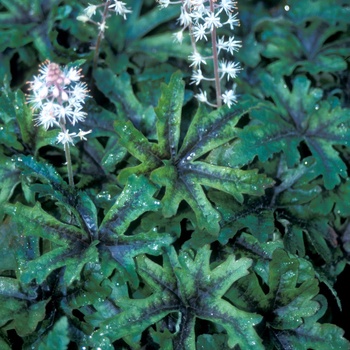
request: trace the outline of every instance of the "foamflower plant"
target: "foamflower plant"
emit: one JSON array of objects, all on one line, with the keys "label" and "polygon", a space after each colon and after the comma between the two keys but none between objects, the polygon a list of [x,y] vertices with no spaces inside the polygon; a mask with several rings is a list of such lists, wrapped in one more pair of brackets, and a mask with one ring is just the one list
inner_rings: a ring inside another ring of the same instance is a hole
[{"label": "foamflower plant", "polygon": [[44,127],[47,130],[55,127],[60,129],[57,138],[57,143],[63,144],[66,158],[69,183],[72,187],[74,184],[72,166],[69,145],[74,145],[73,138],[78,138],[81,140],[86,140],[85,135],[89,134],[92,130],[86,131],[80,130],[78,133],[69,131],[68,124],[74,125],[85,121],[86,114],[83,110],[83,105],[88,95],[88,90],[86,84],[81,81],[82,76],[80,70],[76,68],[61,67],[57,64],[47,60],[40,66],[39,75],[34,76],[33,80],[29,82],[31,93],[27,99],[35,114],[35,125]]}]

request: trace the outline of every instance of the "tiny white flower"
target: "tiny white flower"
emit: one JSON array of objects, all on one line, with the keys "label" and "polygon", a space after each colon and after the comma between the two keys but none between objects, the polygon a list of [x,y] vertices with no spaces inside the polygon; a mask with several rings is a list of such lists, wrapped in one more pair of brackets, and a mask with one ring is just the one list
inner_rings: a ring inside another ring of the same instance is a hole
[{"label": "tiny white flower", "polygon": [[198,23],[201,19],[202,21],[204,16],[210,13],[210,12],[206,7],[204,4],[204,1],[190,1],[190,3],[188,6],[188,8],[192,8],[191,15],[192,18],[194,23],[198,24]]},{"label": "tiny white flower", "polygon": [[44,99],[40,96],[39,92],[35,92],[37,93],[33,93],[33,95],[29,95],[27,98],[27,102],[31,105],[32,110],[34,110],[41,109],[43,105],[43,101]]},{"label": "tiny white flower", "polygon": [[205,23],[205,27],[209,29],[211,30],[212,32],[214,27],[217,28],[221,27],[222,25],[220,21],[220,18],[218,13],[216,14],[212,12],[210,12],[204,19]]},{"label": "tiny white flower", "polygon": [[96,14],[96,9],[97,11],[98,6],[89,4],[89,6],[88,7],[84,9],[84,13],[89,19],[94,15]]},{"label": "tiny white flower", "polygon": [[167,8],[170,3],[170,0],[158,0],[159,6],[162,8]]},{"label": "tiny white flower", "polygon": [[104,33],[107,28],[108,30],[108,26],[107,26],[105,21],[101,22],[103,23],[97,22],[98,28],[101,33]]},{"label": "tiny white flower", "polygon": [[233,0],[221,0],[220,4],[217,6],[220,8],[220,12],[224,10],[227,16],[230,16],[232,14],[233,10],[237,8],[236,5],[238,3],[231,1]]},{"label": "tiny white flower", "polygon": [[88,16],[84,15],[80,15],[76,17],[77,20],[81,22],[85,23],[91,20],[90,19]]},{"label": "tiny white flower", "polygon": [[192,23],[192,19],[190,15],[184,7],[181,7],[181,13],[177,21],[179,22],[181,26],[186,27],[187,27]]},{"label": "tiny white flower", "polygon": [[30,82],[30,89],[33,90],[34,93],[39,90],[45,86],[46,86],[43,78],[40,75],[39,77],[35,76],[34,79],[34,81]]},{"label": "tiny white flower", "polygon": [[177,42],[181,44],[183,40],[183,32],[182,30],[180,31],[172,34],[174,37],[174,42]]},{"label": "tiny white flower", "polygon": [[206,28],[203,24],[199,24],[195,26],[193,26],[192,33],[194,35],[196,42],[203,39],[207,40],[206,33]]},{"label": "tiny white flower", "polygon": [[41,73],[41,76],[38,77],[40,80],[45,81],[47,74],[49,70],[49,67],[51,63],[51,62],[47,60],[45,61],[41,64],[40,63],[39,69],[39,73]]},{"label": "tiny white flower", "polygon": [[223,38],[219,38],[217,42],[217,46],[218,54],[220,54],[221,50],[226,50],[226,46],[224,36],[221,37]]},{"label": "tiny white flower", "polygon": [[67,114],[67,116],[70,121],[72,125],[76,125],[74,124],[78,122],[82,122],[85,120],[87,113],[86,113],[82,111],[82,107],[78,108],[75,108],[70,115]]},{"label": "tiny white flower", "polygon": [[75,85],[74,86],[72,91],[71,89],[71,94],[70,103],[75,104],[79,104],[84,102],[85,98],[89,97],[87,87],[85,83],[81,83],[81,82]]},{"label": "tiny white flower", "polygon": [[62,143],[64,145],[68,143],[72,143],[70,144],[74,145],[73,138],[74,137],[76,136],[76,133],[69,133],[69,130],[64,130],[66,131],[59,132],[58,136],[57,137],[57,143]]},{"label": "tiny white flower", "polygon": [[240,22],[238,18],[237,19],[238,13],[236,13],[233,15],[228,16],[228,20],[223,24],[228,24],[230,25],[230,29],[233,30],[234,28],[234,26],[240,26]]},{"label": "tiny white flower", "polygon": [[236,78],[237,74],[241,69],[239,63],[233,62],[231,61],[227,62],[224,60],[220,62],[220,72],[222,72],[222,78],[226,73],[227,75],[227,80],[229,80],[231,78]]},{"label": "tiny white flower", "polygon": [[69,103],[68,105],[64,104],[54,104],[54,109],[55,117],[59,120],[63,120],[65,123],[67,118],[70,119],[74,111],[71,105]]},{"label": "tiny white flower", "polygon": [[207,98],[207,94],[205,90],[204,93],[200,88],[200,93],[195,95],[195,99],[196,97],[198,101],[203,103],[207,103],[208,102]]},{"label": "tiny white flower", "polygon": [[51,127],[55,125],[59,126],[59,124],[55,116],[53,104],[52,103],[48,103],[44,105],[43,106],[37,118],[35,118],[36,123],[34,124],[37,126],[41,125],[47,130]]},{"label": "tiny white flower", "polygon": [[200,67],[201,63],[206,64],[206,62],[204,58],[197,52],[194,52],[193,54],[188,57],[190,61],[192,61],[191,65],[190,66]]},{"label": "tiny white flower", "polygon": [[226,90],[224,94],[222,94],[222,98],[225,105],[226,103],[229,108],[230,108],[233,103],[234,105],[237,101],[237,95],[235,93],[235,87],[232,87],[234,88],[230,90]]},{"label": "tiny white flower", "polygon": [[79,132],[76,136],[80,138],[80,140],[86,140],[88,139],[84,136],[92,132],[92,130],[87,131],[83,131],[80,129],[79,128]]},{"label": "tiny white flower", "polygon": [[226,42],[225,41],[226,49],[226,50],[230,52],[231,55],[233,55],[233,52],[236,51],[236,52],[240,50],[238,49],[242,47],[241,41],[234,40],[234,38],[233,36],[228,38],[230,39]]},{"label": "tiny white flower", "polygon": [[199,85],[202,79],[204,79],[204,76],[202,75],[202,71],[199,69],[195,71],[194,70],[191,78],[192,82],[189,84],[194,84]]},{"label": "tiny white flower", "polygon": [[122,2],[123,1],[114,0],[114,4],[110,5],[109,8],[112,9],[114,8],[114,10],[118,15],[122,15],[125,20],[126,18],[126,14],[129,13],[133,12],[126,7],[126,3]]},{"label": "tiny white flower", "polygon": [[[65,78],[66,78],[71,81],[77,81],[81,79],[81,77],[80,70],[79,70],[75,68],[71,68],[67,71],[69,72],[65,72]],[[69,82],[68,83],[69,85]]]}]

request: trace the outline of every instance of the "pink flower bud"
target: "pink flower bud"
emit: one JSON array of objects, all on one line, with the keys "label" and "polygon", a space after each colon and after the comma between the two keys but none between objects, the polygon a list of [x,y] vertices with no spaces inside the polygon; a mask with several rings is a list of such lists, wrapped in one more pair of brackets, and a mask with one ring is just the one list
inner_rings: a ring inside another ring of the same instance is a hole
[{"label": "pink flower bud", "polygon": [[48,94],[48,88],[45,86],[44,86],[40,89],[39,93],[39,97],[42,99],[46,98]]},{"label": "pink flower bud", "polygon": [[69,98],[68,94],[64,91],[61,92],[61,97],[63,101],[67,101]]},{"label": "pink flower bud", "polygon": [[60,92],[57,86],[55,86],[53,90],[53,97],[57,98],[59,96]]}]

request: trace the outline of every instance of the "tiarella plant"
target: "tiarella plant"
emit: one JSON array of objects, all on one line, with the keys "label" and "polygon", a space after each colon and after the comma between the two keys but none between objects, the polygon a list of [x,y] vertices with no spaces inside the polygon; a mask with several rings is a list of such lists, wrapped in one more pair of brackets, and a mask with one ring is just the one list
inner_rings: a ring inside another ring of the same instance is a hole
[{"label": "tiarella plant", "polygon": [[346,284],[341,284],[349,272],[350,248],[349,162],[350,156],[350,103],[348,71],[350,51],[349,5],[346,1],[314,0],[311,6],[303,0],[241,2],[225,0],[152,1],[1,0],[0,5],[0,218],[0,349],[58,349],[158,349],[171,350],[254,349],[349,350],[349,327],[340,316],[349,312]]}]

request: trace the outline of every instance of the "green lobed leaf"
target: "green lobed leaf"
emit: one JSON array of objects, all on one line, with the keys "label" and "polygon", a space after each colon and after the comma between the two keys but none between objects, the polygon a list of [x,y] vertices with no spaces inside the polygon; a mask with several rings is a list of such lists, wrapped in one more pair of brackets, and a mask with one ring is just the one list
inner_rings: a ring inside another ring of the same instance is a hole
[{"label": "green lobed leaf", "polygon": [[166,218],[174,216],[177,212],[180,202],[184,199],[189,204],[195,213],[199,228],[206,229],[214,235],[219,231],[219,225],[220,215],[212,206],[205,194],[200,184],[195,182],[189,177],[179,177],[177,169],[173,165],[168,165],[154,170],[151,175],[151,180],[157,184],[166,187],[165,195],[162,199],[163,208],[162,212]]},{"label": "green lobed leaf", "polygon": [[[298,76],[294,79],[292,92],[288,89],[282,78],[273,77],[266,74],[262,76],[263,88],[267,95],[272,97],[275,105],[268,103],[266,107],[252,112],[253,123],[245,128],[239,135],[240,141],[233,144],[232,149],[224,159],[232,166],[252,160],[256,155],[264,162],[276,153],[283,151],[289,167],[295,166],[300,160],[300,154],[298,148],[301,142],[305,143],[315,159],[314,176],[322,175],[326,189],[332,189],[340,183],[340,179],[345,177],[346,165],[339,156],[339,152],[334,149],[334,145],[348,145],[350,138],[349,128],[347,126],[349,122],[349,111],[338,106],[332,106],[329,101],[319,101],[323,93],[318,89],[310,89],[311,82],[304,76]],[[238,153],[239,157],[233,158]]]},{"label": "green lobed leaf", "polygon": [[68,321],[67,317],[62,317],[55,323],[52,329],[43,340],[38,347],[38,350],[52,350],[50,349],[64,350],[68,349],[68,345],[70,341],[68,330]]},{"label": "green lobed leaf", "polygon": [[6,204],[5,209],[6,213],[11,216],[14,221],[19,225],[22,232],[26,235],[32,235],[41,237],[49,240],[56,244],[67,248],[70,244],[82,239],[87,236],[85,232],[75,226],[63,223],[58,220],[43,210],[38,202],[34,207],[29,207],[19,203],[15,204]]},{"label": "green lobed leaf", "polygon": [[139,280],[136,272],[136,268],[134,260],[135,257],[141,254],[149,254],[155,256],[162,254],[165,248],[172,244],[174,240],[172,236],[166,233],[159,233],[154,230],[148,232],[135,234],[130,236],[120,235],[118,240],[118,244],[106,246],[114,260],[117,261],[124,270],[132,286],[136,288],[139,284]]},{"label": "green lobed leaf", "polygon": [[210,191],[208,196],[212,202],[214,202],[217,209],[220,213],[222,218],[220,224],[221,229],[217,240],[223,245],[227,244],[228,240],[234,237],[238,231],[244,229],[249,232],[261,242],[265,242],[272,239],[275,228],[273,211],[263,199],[256,199],[251,198],[242,204],[235,201],[232,197],[217,191]]},{"label": "green lobed leaf", "polygon": [[[336,72],[346,70],[346,58],[350,51],[350,43],[348,37],[339,34],[346,32],[346,27],[343,22],[333,26],[318,16],[312,18],[307,24],[303,23],[296,24],[284,19],[266,19],[260,22],[256,30],[261,32],[259,36],[264,46],[262,51],[262,55],[273,60],[266,68],[274,75],[291,75],[296,69],[299,73],[306,72],[315,75],[324,72]],[[334,35],[337,35],[336,40]]]},{"label": "green lobed leaf", "polygon": [[135,270],[135,264],[133,258],[138,255],[146,253],[154,255],[158,255],[162,253],[162,248],[172,243],[174,239],[169,233],[158,233],[155,226],[148,232],[136,232],[130,235],[126,233],[131,223],[148,211],[157,211],[160,207],[160,202],[153,197],[157,189],[149,181],[146,177],[142,176],[138,177],[132,174],[129,178],[122,193],[118,197],[115,203],[106,214],[99,228],[99,236],[102,241],[104,246],[108,249],[112,256],[126,272],[134,286],[138,286],[138,279]]},{"label": "green lobed leaf", "polygon": [[297,350],[311,349],[324,350],[348,350],[350,345],[349,341],[344,338],[344,331],[340,328],[332,324],[327,324],[313,323],[315,324],[306,323],[293,331],[280,333],[276,337],[276,341],[285,348],[290,347]]},{"label": "green lobed leaf", "polygon": [[236,136],[235,125],[243,115],[256,106],[251,100],[244,100],[241,107],[223,108],[208,114],[203,106],[199,107],[187,131],[180,149],[178,152],[180,132],[181,114],[183,99],[183,85],[180,72],[172,75],[168,85],[162,87],[162,94],[158,105],[155,109],[157,120],[156,126],[158,139],[157,143],[148,141],[144,135],[129,122],[117,124],[116,130],[120,137],[121,143],[132,155],[138,159],[141,163],[134,167],[128,167],[122,170],[119,176],[120,180],[125,181],[132,173],[141,174],[139,173],[150,174],[150,179],[155,183],[165,188],[165,193],[162,199],[164,217],[170,217],[175,215],[181,202],[186,201],[191,207],[196,215],[198,227],[206,230],[214,235],[218,235],[220,215],[213,207],[205,194],[205,187],[212,187],[229,193],[242,203],[244,193],[256,195],[262,195],[265,188],[272,186],[273,181],[253,170],[246,171],[219,166],[198,159],[212,150],[222,145]]},{"label": "green lobed leaf", "polygon": [[126,232],[127,229],[131,222],[135,220],[140,216],[147,211],[155,211],[159,209],[160,205],[159,201],[152,197],[157,190],[153,184],[151,184],[147,178],[143,176],[138,177],[133,174],[129,179],[122,192],[118,197],[114,205],[107,212],[99,228],[100,236],[107,235],[112,237],[115,236],[116,238]]},{"label": "green lobed leaf", "polygon": [[[4,155],[0,154],[0,203],[3,203],[9,200],[11,197],[15,188],[20,181],[19,175],[20,173],[18,169],[17,169],[12,161]],[[1,208],[0,211],[1,213]]]},{"label": "green lobed leaf", "polygon": [[274,309],[273,311],[275,316],[274,320],[270,323],[273,328],[281,330],[295,328],[302,324],[302,317],[312,316],[319,308],[319,304],[311,299],[317,295],[319,290],[317,280],[311,278],[298,286],[298,276],[299,262],[297,258],[289,258],[287,253],[280,249],[273,252],[272,260],[270,264],[269,285],[269,292],[266,296],[266,298],[262,303],[263,307],[267,309],[273,305]]},{"label": "green lobed leaf", "polygon": [[49,274],[53,271],[59,268],[64,268],[64,281],[67,286],[71,285],[76,280],[80,280],[80,273],[86,263],[98,261],[98,253],[96,248],[97,242],[93,242],[90,246],[86,247],[86,244],[82,244],[79,241],[68,248],[64,247],[57,248],[43,255],[35,260],[29,261],[27,264],[26,269],[23,269],[20,278],[25,283],[29,283],[31,280],[36,279],[37,283],[43,283]]},{"label": "green lobed leaf", "polygon": [[27,262],[26,266],[21,269],[21,280],[25,283],[29,283],[32,279],[36,278],[38,283],[42,283],[50,272],[60,267],[66,267],[65,280],[69,285],[75,279],[79,279],[79,274],[85,263],[92,261],[97,259],[97,251],[95,246],[97,242],[90,244],[86,232],[80,229],[75,226],[63,223],[44,211],[38,204],[33,207],[28,207],[18,202],[15,206],[9,204],[5,206],[5,212],[12,217],[12,220],[17,223],[19,232],[27,236],[35,236],[45,238],[58,246],[52,250],[33,260]]},{"label": "green lobed leaf", "polygon": [[0,326],[2,331],[15,330],[20,337],[26,336],[32,333],[36,330],[38,323],[42,321],[45,317],[46,313],[46,306],[49,300],[45,300],[37,302],[32,302],[30,303],[26,300],[22,300],[17,298],[0,296]]},{"label": "green lobed leaf", "polygon": [[287,15],[292,19],[297,22],[302,22],[310,18],[319,17],[333,24],[340,21],[348,24],[348,18],[349,4],[343,0],[335,2],[331,0],[315,0],[312,7],[308,6],[301,0],[297,0],[293,2],[293,5]]},{"label": "green lobed leaf", "polygon": [[118,78],[111,70],[98,68],[94,74],[95,76],[97,86],[104,94],[107,97],[114,103],[118,111],[117,115],[118,119],[117,124],[125,122],[129,119],[133,124],[138,127],[142,124],[142,120],[147,119],[154,119],[154,114],[153,110],[147,106],[143,106],[138,100],[134,94],[131,84],[130,77],[127,73],[122,73]]},{"label": "green lobed leaf", "polygon": [[349,344],[342,336],[344,331],[333,325],[316,323],[326,309],[323,297],[318,295],[318,283],[315,277],[315,272],[311,264],[303,259],[292,256],[281,249],[274,249],[268,269],[268,279],[262,276],[256,268],[255,269],[267,286],[263,288],[262,283],[254,273],[240,279],[237,284],[233,285],[227,294],[228,299],[238,306],[251,312],[257,312],[266,318],[266,328],[261,330],[264,334],[264,345],[270,348],[284,349],[288,348],[303,349],[321,349],[321,342],[327,339],[335,339],[335,333],[338,337],[334,345],[334,349],[346,349]]},{"label": "green lobed leaf", "polygon": [[96,208],[89,196],[85,193],[81,191],[77,191],[67,184],[58,173],[55,168],[47,163],[37,161],[32,156],[18,156],[15,160],[15,164],[17,168],[22,170],[22,174],[40,179],[43,184],[31,184],[30,188],[34,191],[44,196],[48,196],[56,198],[60,204],[64,206],[69,213],[72,212],[75,216],[79,223],[81,228],[93,238],[97,232],[97,213]]},{"label": "green lobed leaf", "polygon": [[179,71],[173,74],[168,85],[163,84],[161,87],[161,96],[159,100],[158,105],[155,109],[157,120],[156,126],[157,130],[158,142],[157,146],[164,156],[174,158],[177,154],[180,135],[181,112],[184,99],[184,83],[182,80],[182,75]]},{"label": "green lobed leaf", "polygon": [[[174,249],[170,248],[168,254],[164,256],[163,265],[154,262],[144,255],[137,255],[137,269],[144,282],[148,286],[146,294],[140,298],[133,298],[119,297],[113,301],[121,309],[114,316],[110,315],[100,322],[99,327],[93,334],[92,338],[96,344],[105,337],[112,341],[132,335],[142,333],[146,328],[172,314],[177,315],[178,320],[175,326],[175,335],[173,339],[173,349],[195,349],[195,319],[199,318],[213,322],[223,326],[228,335],[228,345],[232,347],[237,344],[241,346],[254,346],[258,349],[262,349],[261,341],[253,327],[261,320],[259,316],[242,311],[221,298],[229,287],[238,279],[248,274],[248,269],[251,265],[251,260],[245,258],[237,260],[232,256],[214,268],[210,268],[210,258],[211,252],[208,245],[199,249],[194,258],[190,251],[183,251],[177,256]],[[170,349],[169,341],[165,342]]]}]

